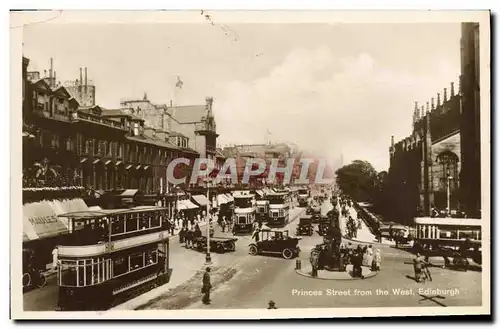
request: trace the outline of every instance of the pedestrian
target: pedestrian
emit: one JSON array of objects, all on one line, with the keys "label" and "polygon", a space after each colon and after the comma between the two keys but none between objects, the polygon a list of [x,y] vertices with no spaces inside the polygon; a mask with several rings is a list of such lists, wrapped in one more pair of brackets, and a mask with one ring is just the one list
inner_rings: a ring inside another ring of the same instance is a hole
[{"label": "pedestrian", "polygon": [[259,228],[255,228],[255,229],[252,235],[252,239],[255,239],[255,242],[258,243],[260,239],[260,230]]},{"label": "pedestrian", "polygon": [[381,254],[379,249],[375,249],[373,261],[372,266],[372,271],[380,271],[381,261]]},{"label": "pedestrian", "polygon": [[221,221],[221,225],[220,223],[221,227],[222,233],[225,233],[226,223],[224,216]]},{"label": "pedestrian", "polygon": [[372,266],[373,258],[373,254],[374,252],[372,246],[373,245],[369,245],[366,252],[367,254],[367,264],[366,266],[370,267]]},{"label": "pedestrian", "polygon": [[210,296],[210,291],[212,287],[211,284],[210,271],[210,267],[207,267],[203,277],[202,288],[201,292],[204,294],[203,297],[202,302],[207,305],[211,303]]},{"label": "pedestrian", "polygon": [[415,277],[415,281],[417,282],[421,282],[422,278],[422,269],[425,263],[420,254],[418,252],[413,260],[413,264]]},{"label": "pedestrian", "polygon": [[52,254],[53,258],[53,262],[52,266],[53,270],[57,270],[58,262],[58,248],[57,246],[53,248]]},{"label": "pedestrian", "polygon": [[268,304],[268,309],[277,309],[276,305],[275,307],[275,302],[271,300],[270,300]]}]

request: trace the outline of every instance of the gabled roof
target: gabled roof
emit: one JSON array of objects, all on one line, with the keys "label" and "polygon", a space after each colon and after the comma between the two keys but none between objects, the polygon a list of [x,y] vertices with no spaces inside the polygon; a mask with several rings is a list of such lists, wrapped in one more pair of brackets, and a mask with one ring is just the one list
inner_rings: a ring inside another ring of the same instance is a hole
[{"label": "gabled roof", "polygon": [[52,88],[52,91],[57,94],[67,98],[72,98],[71,94],[68,91],[65,87],[61,85],[54,88]]},{"label": "gabled roof", "polygon": [[206,105],[194,105],[192,106],[183,106],[167,107],[167,114],[171,116],[173,119],[182,124],[189,123],[196,123],[201,122],[202,117],[206,114]]},{"label": "gabled roof", "polygon": [[42,79],[37,80],[33,82],[31,84],[34,88],[43,90],[48,91],[52,91],[49,85],[46,80],[42,78]]}]

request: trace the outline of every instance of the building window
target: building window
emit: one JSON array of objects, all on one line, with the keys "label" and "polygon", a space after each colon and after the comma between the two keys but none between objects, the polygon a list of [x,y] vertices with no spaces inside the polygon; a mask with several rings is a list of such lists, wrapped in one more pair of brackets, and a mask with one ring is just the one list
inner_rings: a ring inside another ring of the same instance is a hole
[{"label": "building window", "polygon": [[57,135],[53,135],[51,139],[51,147],[54,148],[59,148],[60,144],[59,146],[59,136]]},{"label": "building window", "polygon": [[69,151],[73,151],[74,147],[73,141],[71,137],[68,137],[66,140],[66,150]]},{"label": "building window", "polygon": [[88,140],[85,140],[84,147],[84,153],[88,155],[92,152],[91,151],[92,145],[91,147],[92,141],[90,139],[86,139]]},{"label": "building window", "polygon": [[440,177],[441,183],[441,189],[446,190],[447,188],[447,182],[449,181],[451,190],[458,188],[458,164],[459,160],[457,155],[448,151],[446,151],[438,155],[437,161],[440,165],[440,171],[437,176]]},{"label": "building window", "polygon": [[123,143],[119,143],[118,150],[118,157],[121,157],[119,158],[123,157],[123,150],[124,146]]},{"label": "building window", "polygon": [[96,139],[93,139],[93,151],[94,155],[97,155],[99,153],[100,141]]}]

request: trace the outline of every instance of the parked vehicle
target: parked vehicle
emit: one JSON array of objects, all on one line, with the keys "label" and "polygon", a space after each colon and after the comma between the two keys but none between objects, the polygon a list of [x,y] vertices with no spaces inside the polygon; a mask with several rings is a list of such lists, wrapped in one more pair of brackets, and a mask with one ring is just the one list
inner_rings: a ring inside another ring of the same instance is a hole
[{"label": "parked vehicle", "polygon": [[[236,244],[237,238],[215,237],[210,237],[210,250],[219,253],[231,252],[236,250]],[[194,239],[194,243],[195,249],[201,252],[206,251],[207,247],[207,236],[202,236]]]},{"label": "parked vehicle", "polygon": [[299,241],[302,238],[296,237],[290,237],[288,234],[288,230],[281,231],[279,230],[268,230],[266,229],[259,232],[259,241],[249,245],[249,252],[251,255],[268,254],[281,254],[283,258],[287,259],[291,259],[298,256],[300,252],[300,249],[298,245]]},{"label": "parked vehicle", "polygon": [[313,233],[312,216],[308,215],[304,215],[306,216],[302,216],[299,220],[299,223],[297,227],[297,235],[306,235],[311,236]]}]

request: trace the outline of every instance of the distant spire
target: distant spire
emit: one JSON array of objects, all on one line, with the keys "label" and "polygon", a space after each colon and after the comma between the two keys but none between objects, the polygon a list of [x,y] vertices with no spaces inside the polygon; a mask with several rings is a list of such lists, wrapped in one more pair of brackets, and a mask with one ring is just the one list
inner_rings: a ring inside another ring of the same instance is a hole
[{"label": "distant spire", "polygon": [[437,93],[437,106],[440,106],[441,105],[440,94],[441,93]]}]

